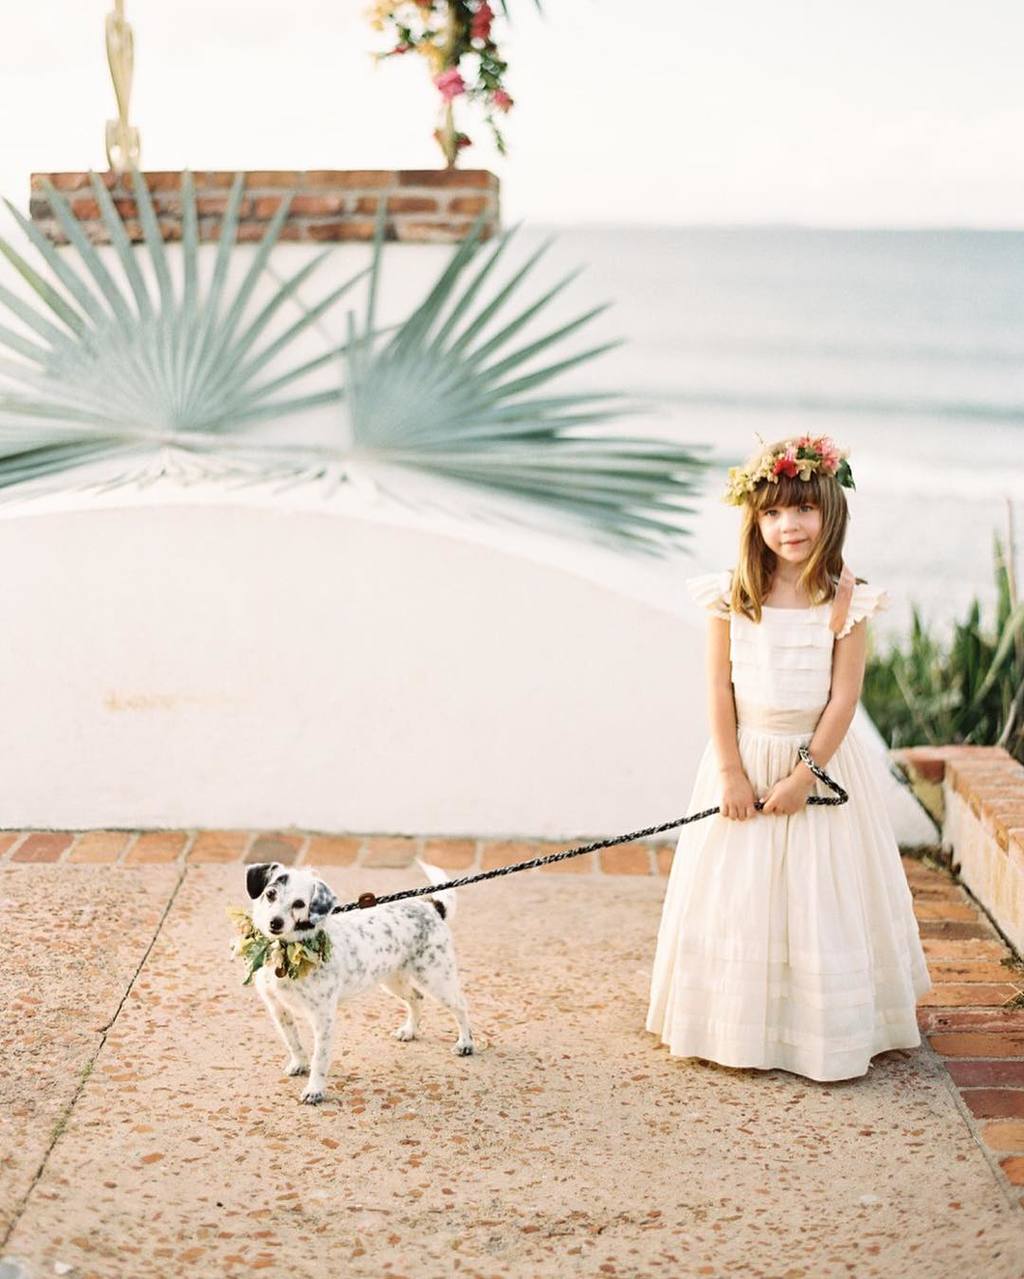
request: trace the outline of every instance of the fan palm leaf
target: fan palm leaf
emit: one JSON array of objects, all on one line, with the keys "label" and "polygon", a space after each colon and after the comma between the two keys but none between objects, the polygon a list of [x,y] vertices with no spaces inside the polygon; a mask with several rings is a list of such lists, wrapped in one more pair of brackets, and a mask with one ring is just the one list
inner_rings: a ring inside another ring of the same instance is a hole
[{"label": "fan palm leaf", "polygon": [[[298,292],[331,250],[327,249],[282,281],[251,319],[247,308],[264,273],[292,198],[284,197],[238,287],[229,295],[226,274],[238,227],[243,174],[232,185],[209,283],[204,290],[198,268],[198,226],[191,173],[183,177],[182,284],[176,291],[162,234],[143,176],[132,169],[145,253],[135,248],[103,182],[89,174],[120,272],[103,260],[58,192],[45,184],[55,214],[75,252],[63,253],[8,204],[54,277],[51,284],[2,238],[0,249],[31,288],[32,303],[0,286],[0,302],[25,330],[0,325],[0,480],[0,490],[51,476],[65,484],[75,466],[116,457],[130,467],[110,483],[128,482],[174,446],[202,459],[224,476],[349,479],[354,458],[390,478],[411,470],[514,501],[513,518],[566,517],[600,537],[654,551],[690,533],[680,522],[706,461],[699,447],[625,434],[610,425],[641,407],[610,391],[561,391],[550,384],[619,344],[612,340],[570,350],[568,346],[606,308],[603,304],[545,328],[542,317],[578,274],[574,271],[530,297],[526,285],[551,244],[548,240],[501,281],[497,270],[518,227],[482,251],[482,214],[417,306],[399,323],[382,329],[377,322],[386,208],[380,207],[370,266],[308,306]],[[352,443],[270,445],[246,436],[250,426],[345,400]],[[362,277],[367,277],[364,315],[349,314],[347,341],[271,373],[269,367]],[[346,384],[311,393],[300,381],[320,368],[340,366]],[[299,318],[271,337],[270,327],[288,302],[299,306]],[[148,284],[140,265],[148,258],[155,286]]]},{"label": "fan palm leaf", "polygon": [[[551,242],[544,244],[502,284],[497,284],[495,269],[517,227],[500,236],[470,279],[468,273],[481,248],[481,216],[421,302],[385,341],[375,330],[376,281],[380,271],[383,222],[378,220],[371,274],[370,296],[361,326],[350,313],[345,367],[346,405],[356,450],[361,457],[428,473],[527,502],[519,517],[530,520],[529,509],[567,516],[601,538],[654,551],[689,535],[679,516],[691,510],[679,501],[698,490],[697,478],[708,463],[699,450],[662,439],[641,438],[599,429],[641,407],[610,391],[547,394],[547,384],[620,344],[610,340],[567,354],[562,345],[607,308],[599,305],[534,337],[523,334],[578,273],[573,272],[531,301],[521,302],[522,288]],[[478,305],[480,294],[493,285],[491,299]]]},{"label": "fan palm leaf", "polygon": [[333,364],[345,348],[339,345],[266,378],[265,370],[364,275],[361,271],[334,289],[271,340],[268,327],[331,251],[327,248],[283,283],[250,321],[244,316],[291,205],[292,193],[284,195],[238,287],[228,295],[227,270],[237,231],[245,175],[236,174],[228,199],[209,287],[203,290],[198,267],[198,219],[192,174],[184,171],[180,289],[176,289],[163,236],[145,179],[133,166],[135,200],[155,289],[146,283],[136,249],[106,187],[94,172],[89,177],[115,256],[109,267],[59,192],[47,180],[44,185],[52,209],[74,252],[61,251],[7,200],[6,205],[53,275],[51,284],[2,237],[0,250],[31,289],[33,301],[0,287],[0,303],[28,332],[0,325],[0,372],[7,382],[0,390],[0,489],[33,477],[62,476],[74,464],[113,458],[138,459],[167,444],[196,451],[230,454],[246,426],[340,401],[341,387],[303,394],[296,384],[319,368]]}]

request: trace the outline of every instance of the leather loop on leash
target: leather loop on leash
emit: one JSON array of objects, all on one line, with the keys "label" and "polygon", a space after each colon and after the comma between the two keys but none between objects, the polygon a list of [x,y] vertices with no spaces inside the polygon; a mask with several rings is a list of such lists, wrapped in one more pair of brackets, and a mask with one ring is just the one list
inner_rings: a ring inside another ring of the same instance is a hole
[{"label": "leather loop on leash", "polygon": [[[378,897],[369,892],[362,893],[356,901],[335,906],[330,914],[344,913],[357,909],[364,909],[394,901],[431,894],[571,858],[603,848],[629,842],[704,819],[720,812],[720,807],[716,806],[690,816],[568,850],[462,877],[439,884],[431,884]],[[848,793],[813,760],[806,746],[800,745],[799,756],[817,778],[835,793],[831,796],[808,796],[807,805],[840,805],[848,802]],[[765,802],[758,799],[753,806],[760,810]]]}]

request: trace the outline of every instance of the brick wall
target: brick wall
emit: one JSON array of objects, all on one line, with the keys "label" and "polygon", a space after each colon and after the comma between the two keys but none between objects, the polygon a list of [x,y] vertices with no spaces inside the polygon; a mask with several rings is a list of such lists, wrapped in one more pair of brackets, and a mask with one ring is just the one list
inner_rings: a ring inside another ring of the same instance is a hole
[{"label": "brick wall", "polygon": [[[387,200],[387,239],[410,242],[454,242],[464,237],[478,214],[486,214],[483,237],[492,236],[500,226],[498,178],[487,170],[401,170],[247,171],[237,233],[238,242],[260,240],[286,192],[295,192],[279,238],[284,241],[321,242],[370,240],[381,200]],[[88,173],[32,173],[29,216],[54,243],[68,243],[46,196],[45,179],[65,197],[93,243],[109,243]],[[217,241],[235,172],[193,172],[200,240]],[[181,171],[154,171],[143,173],[165,241],[180,240],[182,229]],[[133,241],[143,240],[131,176],[104,172],[97,175],[108,189]]]},{"label": "brick wall", "polygon": [[953,868],[1019,953],[1024,953],[1024,767],[1000,747],[951,746],[940,748],[910,748],[892,753],[906,765],[917,786],[930,787],[939,799],[937,816],[942,823],[943,843]]}]

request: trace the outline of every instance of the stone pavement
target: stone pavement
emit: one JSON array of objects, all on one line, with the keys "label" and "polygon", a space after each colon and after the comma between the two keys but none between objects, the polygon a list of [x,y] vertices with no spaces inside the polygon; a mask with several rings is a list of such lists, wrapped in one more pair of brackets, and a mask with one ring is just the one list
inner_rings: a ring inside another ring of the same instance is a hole
[{"label": "stone pavement", "polygon": [[[1024,1270],[1024,1011],[1017,1009],[1023,976],[998,936],[948,874],[905,858],[936,987],[922,1002],[923,1047],[880,1055],[863,1079],[822,1085],[779,1071],[735,1070],[672,1057],[641,1029],[668,849],[620,850],[620,875],[588,856],[582,869],[531,872],[462,890],[454,928],[479,1050],[471,1059],[452,1056],[453,1026],[436,1005],[426,1008],[421,1039],[406,1045],[391,1039],[400,1006],[378,991],[361,997],[340,1014],[328,1099],[320,1109],[298,1104],[302,1081],[281,1076],[284,1051],[239,962],[229,959],[227,904],[245,904],[241,859],[313,860],[343,899],[418,883],[416,869],[367,864],[422,852],[444,864],[441,842],[335,844],[333,860],[308,834],[240,832],[161,834],[0,832],[0,912],[9,961],[2,967],[4,1072],[0,1097],[0,1278],[65,1274],[81,1279],[241,1275],[304,1276],[762,1276],[783,1279],[878,1276],[1020,1278]],[[477,865],[500,854],[480,841],[453,841],[450,858]],[[505,862],[537,852],[533,844],[504,846]]]}]

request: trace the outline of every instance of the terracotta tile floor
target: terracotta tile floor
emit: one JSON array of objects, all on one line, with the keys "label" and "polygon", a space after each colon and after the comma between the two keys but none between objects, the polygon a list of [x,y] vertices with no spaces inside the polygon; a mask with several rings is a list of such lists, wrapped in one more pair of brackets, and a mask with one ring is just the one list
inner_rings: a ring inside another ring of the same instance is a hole
[{"label": "terracotta tile floor", "polygon": [[[968,1121],[1012,1185],[1024,1187],[1024,967],[964,889],[946,872],[913,858],[903,858],[934,986],[918,1006],[921,1031],[944,1062],[965,1104]],[[116,863],[125,865],[275,861],[290,865],[405,867],[417,856],[459,874],[506,864],[595,841],[586,835],[567,842],[390,836],[341,836],[291,831],[88,831],[0,831],[0,863]],[[674,843],[636,842],[588,853],[531,873],[665,875]]]}]

